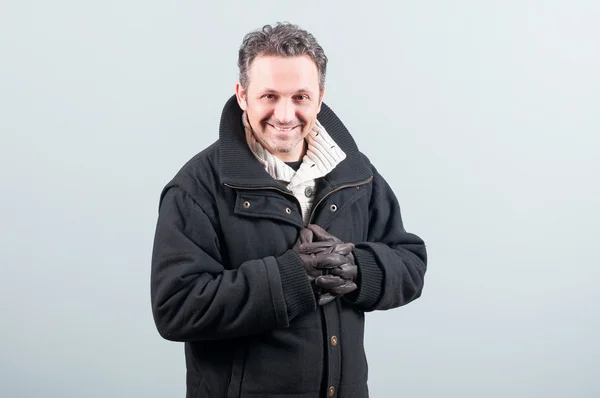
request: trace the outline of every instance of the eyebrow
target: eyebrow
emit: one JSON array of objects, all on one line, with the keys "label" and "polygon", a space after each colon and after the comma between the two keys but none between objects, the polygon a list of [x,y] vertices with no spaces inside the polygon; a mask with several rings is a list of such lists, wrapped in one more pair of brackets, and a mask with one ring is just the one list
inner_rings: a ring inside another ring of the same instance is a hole
[{"label": "eyebrow", "polygon": [[[313,92],[314,91],[307,87],[303,87],[295,91],[295,93],[307,93],[312,94]],[[262,90],[262,94],[263,93],[267,92],[278,93],[278,91],[274,89],[269,88],[265,88]]]}]

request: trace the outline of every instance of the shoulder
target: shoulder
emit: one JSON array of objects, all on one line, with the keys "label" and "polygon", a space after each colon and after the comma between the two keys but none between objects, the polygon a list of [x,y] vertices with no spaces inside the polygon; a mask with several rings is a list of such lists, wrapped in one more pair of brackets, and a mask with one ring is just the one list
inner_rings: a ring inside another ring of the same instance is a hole
[{"label": "shoulder", "polygon": [[180,190],[198,202],[204,202],[208,199],[213,198],[219,186],[219,174],[218,170],[219,164],[219,140],[197,153],[186,161],[174,175],[164,186],[160,195],[160,202],[169,190],[174,189]]}]

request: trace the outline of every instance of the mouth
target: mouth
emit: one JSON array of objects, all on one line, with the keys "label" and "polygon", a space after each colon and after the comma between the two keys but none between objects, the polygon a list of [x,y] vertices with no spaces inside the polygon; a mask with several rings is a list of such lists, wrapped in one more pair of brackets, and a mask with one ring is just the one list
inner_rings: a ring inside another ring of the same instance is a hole
[{"label": "mouth", "polygon": [[282,132],[289,132],[293,130],[297,127],[299,127],[298,125],[287,127],[278,127],[273,125],[269,123],[268,124],[276,130]]}]

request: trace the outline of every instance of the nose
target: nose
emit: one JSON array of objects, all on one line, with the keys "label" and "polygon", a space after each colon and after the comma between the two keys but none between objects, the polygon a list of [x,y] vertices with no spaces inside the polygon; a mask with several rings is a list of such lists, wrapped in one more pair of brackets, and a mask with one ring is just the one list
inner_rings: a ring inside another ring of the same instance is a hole
[{"label": "nose", "polygon": [[279,125],[287,125],[291,123],[295,120],[295,111],[294,106],[289,100],[285,99],[281,99],[277,104],[274,112],[274,116]]}]

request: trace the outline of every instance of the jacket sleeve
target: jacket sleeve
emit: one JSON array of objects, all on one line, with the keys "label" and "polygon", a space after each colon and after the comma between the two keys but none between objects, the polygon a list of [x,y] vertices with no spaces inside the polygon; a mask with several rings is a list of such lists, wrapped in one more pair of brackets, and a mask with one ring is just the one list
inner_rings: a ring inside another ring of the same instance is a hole
[{"label": "jacket sleeve", "polygon": [[225,268],[220,251],[219,236],[207,214],[192,197],[179,187],[173,187],[166,191],[161,201],[154,240],[151,269],[151,303],[154,320],[159,333],[163,338],[173,341],[186,341],[233,338],[257,333],[270,329],[287,327],[292,319],[300,313],[316,309],[316,300],[299,257],[291,249],[280,255],[247,261],[235,269]]},{"label": "jacket sleeve", "polygon": [[427,264],[427,256],[425,243],[420,237],[405,230],[398,201],[390,186],[372,165],[373,175],[373,190],[369,207],[369,227],[367,241],[356,243],[353,253],[359,270],[357,284],[359,288],[344,298],[365,311],[385,310],[402,306],[409,303],[421,296]]}]

